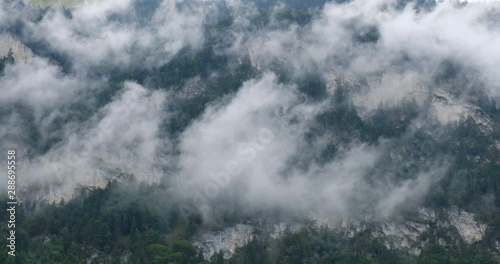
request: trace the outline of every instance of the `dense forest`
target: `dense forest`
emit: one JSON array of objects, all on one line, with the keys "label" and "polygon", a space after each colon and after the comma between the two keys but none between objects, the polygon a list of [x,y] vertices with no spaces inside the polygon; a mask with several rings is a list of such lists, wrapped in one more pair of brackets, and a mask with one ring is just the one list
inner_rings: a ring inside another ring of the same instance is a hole
[{"label": "dense forest", "polygon": [[[253,264],[276,263],[466,263],[497,263],[493,255],[480,244],[469,245],[462,243],[447,245],[441,245],[437,242],[442,231],[437,226],[427,234],[421,234],[429,243],[418,257],[411,255],[404,251],[387,249],[381,239],[372,236],[369,229],[350,237],[326,228],[306,227],[298,232],[285,231],[281,238],[273,239],[267,234],[259,234],[252,242],[237,250],[230,259],[224,259],[222,253],[216,254],[208,261],[204,260],[200,249],[192,245],[189,241],[206,227],[199,215],[192,215],[187,219],[180,218],[174,203],[166,209],[152,202],[163,187],[127,182],[112,181],[105,188],[91,189],[81,189],[71,201],[50,204],[42,203],[23,204],[18,211],[17,245],[19,254],[14,258],[8,257],[6,247],[1,250],[2,263],[180,263],[244,263]],[[1,221],[6,222],[9,216],[2,210]],[[1,235],[7,236],[6,226],[2,226]],[[128,194],[124,194],[123,189],[127,189]],[[138,198],[130,200],[131,195]]]},{"label": "dense forest", "polygon": [[[222,212],[214,222],[200,212],[192,211],[186,216],[179,210],[182,200],[171,190],[177,188],[171,179],[179,168],[163,168],[164,177],[154,184],[141,181],[141,175],[123,173],[108,175],[103,186],[78,185],[70,199],[21,199],[16,214],[16,258],[8,256],[6,247],[0,247],[0,263],[214,263],[218,264],[315,263],[475,263],[480,264],[499,263],[498,244],[500,237],[500,110],[497,101],[486,92],[485,83],[477,80],[480,75],[452,57],[439,62],[440,70],[431,72],[422,101],[407,97],[390,104],[381,103],[370,112],[355,104],[356,97],[370,90],[369,79],[376,75],[385,75],[387,68],[416,67],[411,55],[403,54],[389,66],[376,70],[368,76],[337,74],[333,85],[316,66],[302,67],[300,75],[289,58],[274,58],[261,67],[256,65],[251,54],[236,54],[222,51],[233,47],[234,42],[243,41],[230,32],[239,30],[241,19],[224,6],[218,15],[203,22],[204,41],[200,48],[184,47],[166,62],[155,66],[143,65],[148,55],[138,52],[130,64],[118,65],[105,61],[88,66],[83,75],[96,81],[98,87],[88,94],[76,94],[83,101],[75,100],[61,107],[60,111],[70,114],[50,116],[50,121],[38,123],[39,114],[35,108],[22,100],[9,102],[0,101],[0,124],[7,124],[13,115],[21,120],[16,127],[18,141],[29,147],[29,156],[33,158],[50,154],[52,150],[69,142],[65,128],[81,123],[87,124],[102,116],[98,109],[106,109],[125,91],[124,83],[130,81],[146,87],[148,91],[175,94],[174,100],[163,103],[161,110],[170,114],[160,119],[158,136],[160,140],[172,140],[173,154],[180,155],[184,133],[209,112],[235,97],[247,82],[273,71],[280,84],[296,88],[298,105],[320,105],[307,123],[300,148],[314,151],[298,151],[286,159],[291,169],[306,174],[317,166],[322,168],[344,157],[347,149],[360,145],[381,149],[375,163],[363,176],[363,182],[382,193],[391,191],[394,186],[401,186],[440,165],[446,168],[422,199],[405,202],[394,209],[403,220],[413,219],[415,210],[424,207],[443,215],[454,207],[474,214],[476,219],[487,226],[482,240],[466,244],[454,226],[445,227],[436,221],[425,222],[430,227],[418,236],[421,246],[420,254],[411,254],[406,250],[388,247],[383,238],[374,235],[375,223],[367,223],[362,231],[349,235],[339,230],[315,225],[308,219],[300,218],[301,230],[286,229],[280,237],[274,237],[267,231],[256,231],[251,242],[239,248],[229,257],[221,251],[206,259],[202,249],[192,243],[206,231],[219,230],[236,223],[247,221],[253,217],[238,206]],[[252,33],[268,30],[272,32],[291,27],[308,30],[322,9],[317,6],[297,6],[274,9],[265,1],[261,1],[246,29]],[[81,65],[64,51],[59,50],[43,39],[29,39],[30,29],[19,20],[0,27],[18,38],[38,56],[45,58],[65,76],[79,76]],[[434,87],[447,87],[447,93],[474,106],[469,114],[443,125],[432,110],[432,102],[446,100],[433,91]],[[354,51],[375,49],[381,40],[383,31],[375,24],[369,24],[350,19],[342,26],[351,30],[348,42]],[[349,214],[357,216],[375,215],[380,194],[372,199],[351,198],[347,203]],[[10,52],[0,60],[0,81],[18,63]],[[58,187],[41,181],[34,181],[22,190],[28,195]],[[156,7],[153,0],[136,5],[135,15],[146,16],[139,23],[147,23],[147,17]],[[346,72],[355,55],[333,56],[336,71]],[[0,237],[7,237],[8,211],[0,210]],[[436,6],[426,1],[416,1],[415,12],[425,12]],[[40,20],[51,11],[47,8],[40,8],[31,22]],[[186,87],[191,85],[194,79],[201,88],[186,95]],[[267,217],[278,208],[255,210]],[[299,123],[300,116],[285,120],[286,125]],[[397,1],[397,10],[405,8],[409,1]],[[71,18],[72,9],[63,9],[62,14]],[[7,198],[2,192],[0,202],[6,204]],[[125,19],[118,16],[110,18],[114,22]],[[294,213],[282,213],[293,219]],[[314,1],[321,6],[326,1]],[[135,140],[127,147],[134,148]],[[453,87],[469,87],[462,90]]]}]

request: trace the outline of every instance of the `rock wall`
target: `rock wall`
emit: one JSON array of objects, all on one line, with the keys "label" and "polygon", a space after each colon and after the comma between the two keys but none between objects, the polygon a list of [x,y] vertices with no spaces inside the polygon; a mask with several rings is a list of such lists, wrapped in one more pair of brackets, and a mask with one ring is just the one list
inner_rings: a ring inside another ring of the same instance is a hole
[{"label": "rock wall", "polygon": [[[376,222],[368,217],[362,221],[358,220],[354,220],[346,217],[335,218],[329,217],[325,214],[315,214],[310,218],[317,227],[327,227],[333,230],[337,230],[347,236],[351,237],[358,232],[366,230],[370,226],[371,226],[374,237],[378,237],[383,239],[388,249],[398,249],[407,250],[410,254],[419,255],[427,242],[423,239],[421,235],[431,230],[431,225],[450,230],[450,236],[456,242],[461,240],[466,243],[472,243],[482,240],[487,226],[475,220],[473,214],[454,208],[439,214],[433,210],[421,208],[416,217],[410,221],[398,221],[391,219]],[[202,249],[205,258],[208,259],[216,253],[222,251],[225,258],[230,258],[234,253],[236,249],[245,245],[251,241],[254,237],[254,231],[259,230],[271,230],[270,234],[271,238],[276,239],[283,235],[285,229],[287,228],[292,232],[297,232],[305,225],[298,223],[277,223],[269,226],[263,225],[256,225],[240,224],[217,231],[210,231],[203,234],[193,243]],[[439,241],[442,245],[449,243],[449,239],[444,238]],[[369,222],[378,224],[373,225],[368,225]],[[453,235],[459,234],[459,238]],[[499,249],[500,242],[498,242]]]},{"label": "rock wall", "polygon": [[14,59],[17,61],[24,61],[34,56],[31,50],[18,40],[14,38],[9,34],[0,34],[0,57],[4,57],[8,54],[9,50],[12,50]]}]

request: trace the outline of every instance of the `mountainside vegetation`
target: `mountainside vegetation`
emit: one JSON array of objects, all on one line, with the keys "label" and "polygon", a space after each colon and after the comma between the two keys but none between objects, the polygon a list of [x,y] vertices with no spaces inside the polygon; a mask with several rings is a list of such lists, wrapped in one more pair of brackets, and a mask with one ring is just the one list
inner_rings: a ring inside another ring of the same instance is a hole
[{"label": "mountainside vegetation", "polygon": [[[209,11],[199,25],[203,41],[183,36],[187,29],[170,29],[167,23],[156,27],[163,17],[154,11],[163,7],[184,26],[195,28],[200,3],[173,3],[159,1],[132,1],[135,5],[120,7],[127,12],[103,10],[106,33],[87,40],[94,33],[80,25],[62,30],[56,44],[35,33],[38,24],[44,30],[58,21],[74,21],[87,13],[74,6],[62,9],[16,6],[30,11],[28,19],[0,20],[0,32],[7,31],[32,50],[35,57],[25,62],[14,61],[12,51],[0,59],[0,90],[7,99],[0,99],[0,150],[11,146],[27,153],[19,168],[31,175],[18,184],[19,203],[16,214],[17,257],[9,257],[7,247],[0,247],[0,263],[172,263],[237,264],[354,263],[477,264],[500,263],[500,108],[496,86],[483,79],[485,74],[462,61],[460,55],[446,53],[438,59],[428,49],[386,51],[383,44],[401,36],[384,35],[393,26],[357,15],[338,21],[328,31],[321,28],[337,18],[351,1],[336,1],[329,10],[324,1],[293,1],[286,6],[259,0],[256,6],[205,3]],[[376,236],[378,225],[386,221],[413,221],[421,207],[436,213],[436,219],[422,221],[427,228],[416,236],[418,252],[392,246],[383,236]],[[250,241],[229,254],[221,250],[209,257],[196,243],[206,232],[219,231],[240,222],[256,226]],[[469,212],[484,228],[481,238],[468,242],[456,227],[442,219],[452,210]],[[312,213],[320,211],[340,218],[349,217],[363,224],[353,233],[312,223]],[[435,1],[392,1],[379,12],[408,12],[417,17],[437,9]],[[75,38],[85,44],[95,43],[120,30],[116,42],[136,35],[142,37],[124,48],[107,43],[105,52],[95,45],[95,53],[86,53],[84,46],[62,44],[65,38]],[[269,219],[296,222],[301,228],[287,226],[278,237],[259,225]],[[0,210],[0,237],[8,237],[8,211]],[[273,143],[264,144],[261,135],[248,130],[270,127]],[[209,174],[222,168],[230,178],[225,182]],[[47,89],[30,97],[29,90],[38,85]],[[498,33],[498,22],[492,21],[487,30]],[[239,172],[229,158],[242,161]],[[1,190],[0,202],[4,204],[9,200]],[[184,19],[182,11],[196,14]],[[147,178],[159,170],[160,178]],[[123,25],[133,33],[120,32]],[[188,44],[174,41],[186,37]],[[63,167],[55,176],[51,169]],[[31,79],[22,82],[25,71]],[[51,80],[36,78],[50,74]],[[455,12],[465,12],[465,4]]]}]

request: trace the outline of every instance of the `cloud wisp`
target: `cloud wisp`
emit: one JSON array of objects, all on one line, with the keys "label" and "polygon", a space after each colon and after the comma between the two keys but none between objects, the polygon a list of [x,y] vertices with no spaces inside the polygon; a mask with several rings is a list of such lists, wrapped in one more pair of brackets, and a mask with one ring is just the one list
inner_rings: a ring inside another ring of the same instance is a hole
[{"label": "cloud wisp", "polygon": [[[500,65],[500,28],[496,20],[487,18],[498,14],[499,4],[459,6],[443,2],[423,11],[409,3],[405,8],[390,0],[351,1],[341,4],[331,2],[303,13],[304,21],[287,20],[288,6],[280,5],[262,10],[251,4],[240,2],[229,5],[220,2],[209,4],[173,0],[147,1],[148,5],[137,8],[137,1],[104,0],[87,2],[68,11],[61,9],[38,10],[28,7],[15,8],[5,3],[0,10],[0,30],[6,31],[33,48],[34,57],[5,67],[0,79],[1,99],[0,138],[22,148],[35,148],[26,181],[61,186],[69,195],[76,185],[100,185],[108,179],[135,177],[142,181],[168,183],[168,191],[179,199],[185,212],[200,212],[209,219],[228,214],[281,210],[291,212],[325,211],[334,214],[374,210],[381,216],[391,215],[404,203],[418,202],[446,171],[446,161],[423,162],[403,180],[393,182],[383,164],[392,169],[402,148],[397,145],[432,123],[452,124],[476,107],[470,98],[478,90],[496,100],[500,97],[500,81],[496,72]],[[413,100],[417,112],[404,132],[393,137],[381,136],[370,141],[343,127],[333,131],[319,132],[318,117],[340,109],[353,112],[351,122],[370,120],[378,108],[395,106]],[[202,82],[204,86],[182,100],[203,100],[216,94],[219,98],[202,102],[203,108],[176,136],[162,130],[172,122],[180,96],[177,88],[149,85],[159,79],[178,75],[177,69],[199,71],[176,84],[182,88]],[[247,60],[250,73],[236,78],[244,78],[240,87],[225,93],[217,93],[233,83],[229,81],[211,84],[228,70],[242,66]],[[147,76],[140,82],[127,75],[114,84],[111,80],[116,76],[101,76],[102,72],[120,72],[136,68],[154,76]],[[334,156],[322,161],[317,159],[330,144],[337,148]],[[215,64],[196,68],[205,59],[232,65],[219,70]],[[345,102],[338,102],[342,89],[346,89],[351,97]],[[167,64],[186,52],[186,63]],[[97,103],[104,94],[110,98],[103,103]],[[448,104],[436,102],[436,95]],[[163,170],[166,163],[172,171]],[[2,111],[15,106],[15,111]],[[453,79],[462,80],[458,86]],[[1,152],[9,146],[2,144]],[[158,73],[165,68],[172,71]]]}]

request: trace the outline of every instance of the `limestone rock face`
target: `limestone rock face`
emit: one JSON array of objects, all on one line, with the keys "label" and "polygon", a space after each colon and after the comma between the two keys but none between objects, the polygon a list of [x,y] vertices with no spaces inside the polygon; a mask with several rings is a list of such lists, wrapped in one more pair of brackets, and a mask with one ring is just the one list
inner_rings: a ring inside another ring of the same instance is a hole
[{"label": "limestone rock face", "polygon": [[10,49],[12,51],[15,61],[24,61],[28,59],[33,57],[33,54],[31,50],[18,40],[13,37],[9,34],[0,34],[0,57],[3,57],[7,55]]},{"label": "limestone rock face", "polygon": [[214,231],[208,232],[204,234],[196,241],[193,244],[203,249],[204,258],[209,259],[213,255],[222,251],[225,258],[229,258],[234,253],[236,249],[245,245],[249,243],[253,238],[254,227],[249,225],[242,224],[238,224],[232,227],[229,227],[221,231]]},{"label": "limestone rock face", "polygon": [[476,242],[481,240],[484,236],[486,228],[486,225],[479,223],[474,219],[474,215],[470,213],[456,209],[452,209],[448,214],[450,223],[458,230],[460,235],[465,242],[470,243]]},{"label": "limestone rock face", "polygon": [[[414,255],[419,255],[428,242],[422,235],[432,231],[431,225],[448,231],[449,235],[439,240],[441,244],[455,243],[461,240],[469,244],[482,240],[487,226],[475,220],[473,214],[454,208],[444,212],[437,213],[433,210],[421,208],[414,219],[401,222],[391,219],[383,221],[377,221],[368,217],[363,220],[356,220],[345,217],[335,218],[322,214],[315,214],[311,218],[317,228],[326,227],[351,237],[357,233],[367,230],[368,226],[372,227],[373,236],[381,238],[388,249],[396,249],[405,250]],[[237,248],[244,246],[254,238],[254,231],[259,230],[270,231],[271,238],[276,239],[282,236],[286,228],[292,232],[298,232],[305,225],[298,223],[277,223],[270,226],[263,225],[239,224],[216,232],[212,231],[204,233],[193,244],[201,248],[206,259],[221,251],[223,252],[225,258],[230,258]],[[378,223],[374,225],[368,225],[369,222]],[[496,247],[500,247],[499,241]]]},{"label": "limestone rock face", "polygon": [[44,7],[61,8],[72,8],[84,3],[95,1],[99,1],[97,0],[24,0],[25,3],[34,6]]}]

